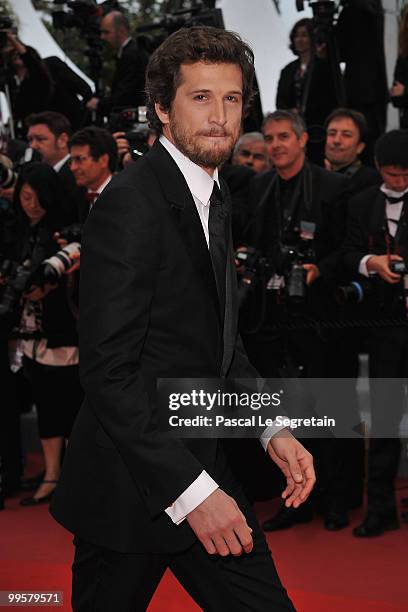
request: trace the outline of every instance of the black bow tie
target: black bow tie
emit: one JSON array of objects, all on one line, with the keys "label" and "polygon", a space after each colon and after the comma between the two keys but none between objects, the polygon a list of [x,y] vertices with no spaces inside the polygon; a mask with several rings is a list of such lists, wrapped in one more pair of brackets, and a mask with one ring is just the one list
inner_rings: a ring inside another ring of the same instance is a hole
[{"label": "black bow tie", "polygon": [[398,204],[408,199],[408,193],[406,193],[399,197],[393,197],[386,195],[385,194],[386,200],[387,202],[392,205],[393,204]]}]

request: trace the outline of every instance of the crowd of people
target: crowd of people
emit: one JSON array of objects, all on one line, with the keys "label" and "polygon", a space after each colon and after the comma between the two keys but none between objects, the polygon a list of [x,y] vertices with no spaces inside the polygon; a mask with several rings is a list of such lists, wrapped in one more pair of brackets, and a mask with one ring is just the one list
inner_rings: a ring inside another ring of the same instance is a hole
[{"label": "crowd of people", "polygon": [[[284,68],[279,79],[276,111],[266,115],[258,131],[243,132],[220,174],[231,191],[233,240],[236,253],[252,254],[251,267],[237,260],[237,276],[240,289],[251,273],[253,289],[245,293],[240,316],[241,335],[251,361],[263,378],[300,377],[346,380],[342,389],[356,424],[360,422],[355,382],[359,374],[359,354],[369,353],[371,432],[365,476],[364,439],[335,438],[303,441],[316,459],[319,480],[315,495],[299,509],[284,506],[262,526],[268,532],[311,520],[314,511],[322,513],[326,530],[340,530],[349,524],[348,510],[363,505],[363,489],[366,476],[368,502],[364,519],[353,532],[356,537],[371,537],[400,526],[394,486],[400,455],[399,425],[406,406],[404,383],[408,369],[407,286],[408,270],[408,133],[403,129],[382,133],[379,115],[365,117],[363,105],[339,107],[324,44],[315,44],[312,20],[302,18],[292,29],[289,42],[297,59]],[[32,491],[20,501],[23,507],[49,502],[58,482],[66,444],[83,399],[78,370],[78,313],[81,229],[102,191],[125,166],[137,163],[125,133],[90,124],[92,117],[108,117],[118,109],[135,108],[144,104],[144,72],[149,58],[131,35],[125,15],[114,10],[101,20],[101,37],[112,48],[117,64],[109,96],[99,97],[58,58],[41,59],[36,51],[8,32],[8,54],[13,74],[10,85],[13,116],[19,138],[8,143],[2,152],[16,167],[15,177],[1,189],[0,282],[1,374],[10,402],[1,410],[3,495],[12,495],[22,487]],[[22,479],[23,465],[19,422],[20,412],[35,403],[45,470],[33,479]],[[401,25],[400,52],[390,99],[401,111],[401,128],[406,128],[408,72],[408,11]],[[146,149],[154,146],[157,134],[153,127],[146,135]],[[272,492],[253,488],[252,499],[267,498]],[[308,143],[317,125],[324,137]]]}]

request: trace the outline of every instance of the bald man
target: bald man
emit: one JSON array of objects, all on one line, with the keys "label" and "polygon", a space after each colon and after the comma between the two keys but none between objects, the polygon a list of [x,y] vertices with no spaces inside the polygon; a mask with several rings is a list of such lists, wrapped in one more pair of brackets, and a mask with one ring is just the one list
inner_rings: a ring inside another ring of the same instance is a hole
[{"label": "bald man", "polygon": [[130,35],[129,23],[125,15],[118,11],[111,11],[101,20],[101,38],[111,47],[116,59],[116,68],[111,87],[111,95],[102,98],[92,97],[86,105],[88,109],[97,111],[101,116],[108,116],[115,109],[135,107],[145,104],[144,86],[145,82],[145,73],[148,57],[146,53]]}]

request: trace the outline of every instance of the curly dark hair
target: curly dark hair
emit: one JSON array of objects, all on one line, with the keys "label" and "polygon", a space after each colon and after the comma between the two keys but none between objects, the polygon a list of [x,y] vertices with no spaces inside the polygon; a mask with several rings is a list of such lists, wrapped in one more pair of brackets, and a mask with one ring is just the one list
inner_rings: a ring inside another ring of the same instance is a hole
[{"label": "curly dark hair", "polygon": [[180,68],[182,64],[193,64],[201,61],[211,63],[224,63],[237,65],[241,68],[243,80],[243,112],[247,112],[253,97],[254,55],[250,47],[235,33],[213,27],[201,26],[196,26],[189,28],[182,28],[171,35],[155,50],[150,59],[146,72],[147,116],[150,127],[161,133],[162,125],[153,106],[157,103],[168,112],[175,97],[177,89],[180,83]]}]

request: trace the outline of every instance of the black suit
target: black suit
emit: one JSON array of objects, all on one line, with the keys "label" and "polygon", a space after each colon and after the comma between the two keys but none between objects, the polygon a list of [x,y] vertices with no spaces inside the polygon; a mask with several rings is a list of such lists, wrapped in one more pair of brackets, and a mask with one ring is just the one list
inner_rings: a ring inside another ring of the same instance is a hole
[{"label": "black suit", "polygon": [[[378,289],[374,297],[367,298],[359,307],[361,317],[373,322],[373,327],[364,330],[364,337],[369,356],[371,426],[372,436],[370,440],[368,468],[368,512],[394,520],[397,515],[394,482],[398,468],[400,449],[398,430],[402,414],[406,407],[404,384],[380,382],[376,379],[399,378],[406,381],[408,370],[408,331],[403,303],[400,298],[402,291],[401,285],[391,285],[378,279]],[[350,202],[349,220],[344,249],[344,263],[351,279],[357,277],[361,259],[367,254],[382,255],[387,254],[385,213],[386,209],[385,195],[378,188],[374,186],[354,197]],[[406,258],[408,254],[408,231],[405,213],[400,219],[396,239],[391,239],[390,252],[397,252]]]},{"label": "black suit", "polygon": [[67,214],[67,218],[70,223],[78,222],[83,223],[87,217],[89,206],[85,196],[85,190],[78,187],[68,161],[63,164],[63,165],[58,172],[58,175],[64,188],[64,192],[67,196],[66,200],[69,207]]},{"label": "black suit", "polygon": [[100,99],[98,106],[98,112],[102,115],[108,115],[117,107],[133,107],[145,105],[145,95],[144,91],[145,81],[145,72],[148,60],[147,54],[141,46],[136,41],[131,39],[122,50],[121,57],[116,59],[116,68],[112,82],[110,95]]},{"label": "black suit", "polygon": [[[311,77],[310,88],[305,109],[304,118],[307,126],[316,125],[323,126],[326,119],[329,114],[337,105],[334,85],[329,64],[326,60],[315,58]],[[303,99],[305,85],[307,77],[303,79],[299,97],[295,86],[296,74],[300,68],[300,61],[297,59],[287,65],[282,69],[279,80],[276,102],[277,109],[296,109],[300,110]]]},{"label": "black suit", "polygon": [[[220,320],[218,297],[208,249],[196,208],[183,176],[170,156],[158,142],[147,155],[115,177],[99,198],[86,222],[81,259],[81,305],[80,328],[81,380],[86,396],[68,446],[61,479],[50,509],[55,518],[93,548],[129,553],[148,562],[154,556],[167,555],[162,572],[178,550],[187,555],[198,543],[186,520],[176,527],[164,512],[204,470],[223,480],[223,453],[217,440],[188,440],[170,439],[157,431],[154,400],[157,377],[186,377],[251,376],[255,374],[236,339],[237,310],[234,287],[235,280],[230,237],[227,268],[225,321]],[[292,609],[279,583],[270,579],[281,594],[281,609]],[[151,584],[147,581],[143,598],[150,591]],[[225,192],[225,207],[230,208],[229,198]]]},{"label": "black suit", "polygon": [[[85,109],[84,105],[92,96],[92,90],[86,82],[64,62],[59,58],[55,56],[51,56],[44,59],[44,62],[50,73],[54,84],[53,93],[48,109],[61,113],[68,118],[74,131],[83,126],[84,121]],[[78,93],[81,97],[82,101],[79,100]]]}]

